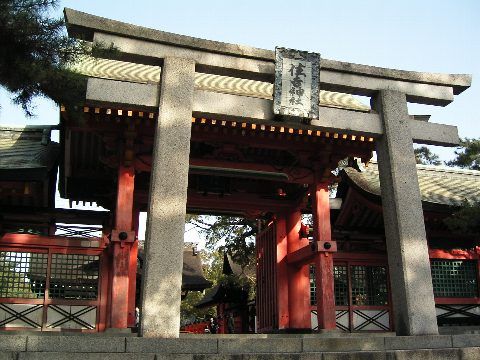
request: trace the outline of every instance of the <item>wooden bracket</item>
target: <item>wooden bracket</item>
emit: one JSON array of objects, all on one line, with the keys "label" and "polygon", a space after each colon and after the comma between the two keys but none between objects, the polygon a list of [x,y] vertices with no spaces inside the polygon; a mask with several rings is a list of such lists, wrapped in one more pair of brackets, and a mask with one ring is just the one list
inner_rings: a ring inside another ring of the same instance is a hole
[{"label": "wooden bracket", "polygon": [[135,240],[135,231],[114,230],[112,230],[111,237],[111,242],[119,242],[123,244],[126,243],[133,243]]},{"label": "wooden bracket", "polygon": [[286,260],[289,265],[301,266],[310,263],[315,257],[319,253],[326,253],[326,254],[337,251],[337,245],[336,241],[320,241],[316,242],[313,242],[287,255]]}]

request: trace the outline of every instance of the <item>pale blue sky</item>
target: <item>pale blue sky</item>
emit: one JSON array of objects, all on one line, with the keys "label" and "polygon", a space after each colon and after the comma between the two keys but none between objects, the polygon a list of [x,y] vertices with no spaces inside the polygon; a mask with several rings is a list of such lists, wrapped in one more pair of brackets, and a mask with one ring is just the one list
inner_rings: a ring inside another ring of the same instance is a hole
[{"label": "pale blue sky", "polygon": [[[60,17],[64,6],[109,18],[166,31],[209,39],[270,49],[280,46],[318,52],[325,58],[384,67],[419,71],[472,74],[474,80],[471,88],[456,98],[454,102],[445,108],[413,105],[409,108],[412,114],[432,114],[431,121],[459,126],[460,137],[480,137],[478,102],[480,102],[480,47],[480,1],[470,0],[426,0],[382,1],[378,0],[350,1],[253,1],[249,0],[237,1],[171,1],[145,0],[127,1],[93,0],[73,1],[63,0],[56,12]],[[9,95],[2,90],[0,94],[0,123],[20,124],[29,123],[58,123],[58,111],[50,101],[37,101],[36,118],[26,119],[21,111],[10,105]],[[442,152],[442,157],[448,158],[452,152]]]}]

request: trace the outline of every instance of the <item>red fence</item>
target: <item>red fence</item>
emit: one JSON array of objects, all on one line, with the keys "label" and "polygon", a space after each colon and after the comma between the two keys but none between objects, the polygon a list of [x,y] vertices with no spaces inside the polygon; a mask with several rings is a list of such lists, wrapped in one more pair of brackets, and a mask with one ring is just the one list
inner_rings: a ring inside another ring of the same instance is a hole
[{"label": "red fence", "polygon": [[87,332],[104,331],[106,320],[106,286],[102,283],[103,275],[108,272],[103,256],[104,246],[100,238],[76,239],[53,236],[45,236],[22,234],[6,234],[0,238],[0,272],[2,276],[2,285],[0,289],[0,329],[7,330],[29,329],[47,331],[69,330]]},{"label": "red fence", "polygon": [[196,323],[187,325],[183,327],[182,328],[181,330],[188,333],[202,334],[206,333],[205,329],[209,329],[210,323],[207,321],[203,321],[205,322]]}]

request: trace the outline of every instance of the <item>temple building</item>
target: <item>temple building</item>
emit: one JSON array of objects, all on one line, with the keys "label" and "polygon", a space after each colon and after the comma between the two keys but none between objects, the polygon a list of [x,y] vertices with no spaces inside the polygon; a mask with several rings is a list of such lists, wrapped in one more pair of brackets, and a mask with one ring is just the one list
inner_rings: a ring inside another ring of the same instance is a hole
[{"label": "temple building", "polygon": [[[184,283],[184,223],[186,213],[235,215],[260,220],[265,225],[256,238],[256,328],[258,332],[365,331],[394,331],[399,335],[438,335],[438,326],[479,324],[479,237],[450,233],[441,222],[464,200],[479,199],[478,173],[416,166],[413,143],[455,146],[459,141],[457,127],[429,122],[425,117],[408,114],[407,103],[446,106],[471,85],[471,75],[435,74],[381,68],[324,59],[315,54],[282,49],[274,51],[183,36],[114,21],[65,8],[69,37],[112,45],[118,50],[101,58],[83,58],[74,68],[88,78],[81,109],[60,108],[60,144],[50,142],[47,128],[8,133],[12,141],[0,149],[13,160],[0,160],[1,204],[0,273],[8,285],[0,290],[0,328],[19,326],[45,330],[71,328],[83,331],[132,328],[136,326],[135,308],[140,308],[139,334],[144,337],[176,338],[180,330],[180,304]],[[73,202],[95,202],[109,211],[97,212],[55,209],[53,201],[57,163],[59,195]],[[137,296],[138,252],[138,217],[140,211],[148,212],[145,246],[141,256],[141,287]],[[284,83],[292,82],[290,102],[297,106],[308,93],[309,111],[298,107],[290,112],[278,104]],[[336,199],[329,199],[329,185],[338,180],[332,173],[344,158],[351,161],[340,173],[341,180]],[[358,102],[355,95],[371,98],[369,105]],[[312,217],[309,224],[301,219],[306,213]],[[370,161],[375,150],[378,162]]]}]

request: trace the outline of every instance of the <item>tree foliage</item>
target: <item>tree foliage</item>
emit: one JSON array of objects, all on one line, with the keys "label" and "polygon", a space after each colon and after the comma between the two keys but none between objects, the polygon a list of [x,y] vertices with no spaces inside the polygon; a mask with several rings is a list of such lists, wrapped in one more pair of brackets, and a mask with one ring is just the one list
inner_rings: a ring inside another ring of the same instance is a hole
[{"label": "tree foliage", "polygon": [[84,98],[85,78],[68,67],[81,55],[92,54],[107,48],[100,44],[92,45],[67,37],[64,20],[52,18],[49,13],[57,6],[58,0],[0,0],[0,85],[13,94],[13,101],[22,107],[25,113],[29,116],[33,115],[32,100],[36,97],[47,97],[59,104],[63,104],[69,109],[74,107]]},{"label": "tree foliage", "polygon": [[466,138],[461,140],[460,145],[455,152],[456,158],[453,160],[448,162],[447,165],[452,166],[458,166],[464,168],[475,170],[480,170],[480,139],[472,139]]},{"label": "tree foliage", "polygon": [[466,198],[463,202],[461,207],[450,217],[445,219],[444,221],[448,228],[452,231],[456,233],[467,234],[480,234],[480,201],[469,202]]},{"label": "tree foliage", "polygon": [[204,296],[203,292],[195,291],[190,291],[187,295],[181,302],[180,312],[181,316],[181,324],[189,324],[193,323],[197,321],[201,321],[215,316],[215,307],[201,308],[197,308],[196,306]]},{"label": "tree foliage", "polygon": [[[29,281],[26,279],[25,274],[18,270],[23,265],[11,258],[8,252],[0,252],[0,297],[8,297],[35,298],[36,296],[32,290]],[[9,253],[13,255],[15,253]]]},{"label": "tree foliage", "polygon": [[251,263],[255,250],[255,236],[258,230],[258,226],[256,221],[251,219],[237,217],[223,216],[190,216],[186,219],[190,224],[194,225],[205,238],[206,242],[206,248],[211,251],[218,250],[221,246],[232,258],[232,259],[243,267]]},{"label": "tree foliage", "polygon": [[[450,217],[444,220],[445,223],[450,230],[457,233],[470,234],[480,234],[480,201],[476,200],[466,199],[463,202],[461,207]],[[473,170],[480,170],[480,139],[470,139],[466,138],[461,140],[461,145],[455,152],[456,157],[454,160],[447,162],[447,165],[452,166],[457,166]]]},{"label": "tree foliage", "polygon": [[[186,298],[181,301],[181,318],[182,324],[186,324],[210,318],[215,316],[215,307],[201,308],[197,308],[196,306],[204,296],[203,292],[193,291],[187,294]],[[202,261],[204,274],[206,279],[212,282],[213,286],[217,285],[222,280],[223,276],[222,270],[223,266],[223,249],[213,251],[208,251],[202,250],[200,254]]]},{"label": "tree foliage", "polygon": [[417,164],[430,165],[439,165],[442,163],[441,162],[438,155],[432,152],[428,147],[424,146],[417,148],[414,149],[414,152]]}]

